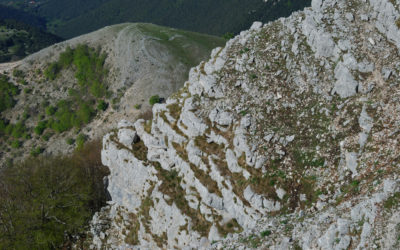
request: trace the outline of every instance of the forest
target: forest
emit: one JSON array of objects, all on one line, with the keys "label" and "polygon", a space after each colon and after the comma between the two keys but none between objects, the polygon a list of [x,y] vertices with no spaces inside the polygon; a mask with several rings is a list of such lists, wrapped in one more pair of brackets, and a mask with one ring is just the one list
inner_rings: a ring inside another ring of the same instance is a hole
[{"label": "forest", "polygon": [[37,27],[32,26],[16,20],[10,19],[0,19],[0,63],[3,62],[13,61],[21,59],[28,55],[47,47],[55,43],[62,41],[62,39],[55,35],[46,32]]},{"label": "forest", "polygon": [[69,249],[72,243],[77,242],[76,237],[79,236],[82,240],[86,237],[85,232],[94,213],[104,206],[108,196],[102,179],[108,174],[108,169],[102,165],[100,157],[101,141],[95,141],[86,144],[69,156],[29,158],[21,163],[11,164],[0,171],[0,220],[0,249]]},{"label": "forest", "polygon": [[[21,0],[12,2],[14,7],[46,20],[47,30],[64,38],[70,38],[93,31],[108,25],[126,22],[145,22],[209,34],[222,35],[229,32],[236,34],[242,30],[246,29],[255,21],[267,22],[289,14],[306,6],[310,6],[311,0],[271,0],[267,2],[260,0],[249,0],[245,1],[237,0],[173,0],[89,0],[85,1],[73,0],[48,0],[32,6]],[[1,0],[0,3],[11,3],[6,0]]]}]

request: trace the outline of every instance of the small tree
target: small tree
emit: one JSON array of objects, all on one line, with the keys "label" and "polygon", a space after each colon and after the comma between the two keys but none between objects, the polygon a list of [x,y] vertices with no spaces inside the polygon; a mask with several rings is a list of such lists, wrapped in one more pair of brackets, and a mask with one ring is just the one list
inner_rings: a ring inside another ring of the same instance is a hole
[{"label": "small tree", "polygon": [[157,103],[160,103],[160,97],[157,95],[153,95],[155,96],[150,97],[149,101],[150,105],[153,105]]},{"label": "small tree", "polygon": [[104,100],[100,100],[97,106],[97,109],[103,111],[105,111],[108,107],[108,102],[107,104]]},{"label": "small tree", "polygon": [[47,127],[47,121],[40,121],[34,129],[34,131],[37,135],[41,135],[43,132]]}]

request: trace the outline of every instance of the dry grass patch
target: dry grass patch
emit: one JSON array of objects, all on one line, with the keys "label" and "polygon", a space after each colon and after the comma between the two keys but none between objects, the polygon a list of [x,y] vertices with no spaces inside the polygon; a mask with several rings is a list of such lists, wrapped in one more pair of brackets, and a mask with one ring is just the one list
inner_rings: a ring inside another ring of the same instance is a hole
[{"label": "dry grass patch", "polygon": [[210,193],[214,193],[220,197],[222,197],[222,194],[220,190],[219,191],[218,183],[212,179],[209,175],[209,173],[207,173],[196,166],[194,164],[190,163],[190,167],[191,169],[194,173],[196,178],[207,188]]},{"label": "dry grass patch", "polygon": [[181,112],[181,108],[182,109],[178,103],[174,103],[167,106],[167,107],[169,111],[169,114],[176,120],[178,120],[180,116]]},{"label": "dry grass patch", "polygon": [[140,224],[136,215],[132,213],[130,213],[129,216],[129,222],[132,223],[128,225],[126,229],[129,230],[128,234],[127,234],[125,239],[125,243],[132,245],[139,245],[138,232],[140,228]]},{"label": "dry grass patch", "polygon": [[[243,231],[243,229],[239,224],[236,219],[232,219],[223,225],[220,225],[220,223],[217,223],[217,227],[218,231],[221,235],[225,237],[226,235],[235,233],[239,233]],[[220,219],[222,219],[221,217]]]},{"label": "dry grass patch", "polygon": [[159,191],[167,195],[172,199],[166,201],[170,206],[173,203],[187,216],[192,219],[192,230],[198,231],[200,235],[207,237],[212,224],[208,221],[205,218],[199,211],[194,209],[189,206],[188,202],[185,198],[186,193],[180,184],[183,178],[179,177],[177,170],[168,171],[161,168],[161,167],[158,163],[154,163],[155,167],[158,172],[158,179],[162,181],[162,183],[159,187]]}]

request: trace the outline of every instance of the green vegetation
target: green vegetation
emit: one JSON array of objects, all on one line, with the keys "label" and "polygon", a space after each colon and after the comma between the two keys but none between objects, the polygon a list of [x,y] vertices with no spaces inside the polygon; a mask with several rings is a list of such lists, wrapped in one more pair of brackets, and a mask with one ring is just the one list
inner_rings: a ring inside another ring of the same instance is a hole
[{"label": "green vegetation", "polygon": [[45,111],[46,115],[51,116],[55,114],[56,110],[56,108],[52,106],[48,106],[50,107],[46,107]]},{"label": "green vegetation", "polygon": [[20,121],[15,124],[16,125],[10,124],[8,126],[8,131],[6,127],[6,131],[10,132],[6,134],[11,134],[12,137],[17,139],[23,137],[25,133],[27,130],[24,123]]},{"label": "green vegetation", "polygon": [[271,231],[269,230],[264,230],[266,231],[262,231],[260,234],[261,237],[265,237],[271,235]]},{"label": "green vegetation", "polygon": [[47,33],[40,29],[32,26],[28,24],[18,21],[10,19],[6,19],[0,18],[0,62],[7,62],[13,60],[17,60],[51,45],[62,40],[58,37],[52,34]]},{"label": "green vegetation", "polygon": [[75,71],[75,76],[78,81],[79,86],[84,90],[88,90],[95,98],[103,97],[106,93],[106,89],[104,83],[105,78],[107,74],[107,71],[104,67],[106,56],[106,54],[100,54],[100,51],[81,44],[74,49],[68,47],[60,56],[59,60],[50,64],[47,68],[44,73],[48,79],[53,80],[58,77],[59,73],[64,69],[69,68],[73,66]]},{"label": "green vegetation", "polygon": [[58,64],[57,63],[53,63],[48,66],[48,67],[44,72],[45,77],[49,79],[50,80],[54,80],[57,76],[57,75],[61,69],[60,68]]},{"label": "green vegetation", "polygon": [[[35,134],[37,138],[47,141],[54,135],[54,132],[61,133],[68,131],[75,127],[77,132],[92,120],[98,112],[102,112],[108,108],[108,104],[105,99],[107,90],[105,82],[107,71],[104,66],[106,54],[100,54],[99,49],[94,49],[84,45],[78,45],[75,49],[67,48],[64,52],[60,54],[59,60],[50,64],[46,69],[44,73],[49,79],[54,79],[58,77],[62,70],[67,69],[74,71],[79,84],[77,89],[68,89],[68,97],[55,103],[50,105],[49,101],[45,101],[39,106],[39,110],[35,111],[26,106],[23,114],[17,117],[18,121],[11,123],[0,116],[0,143],[8,150],[11,148],[17,149],[21,147],[27,139],[31,138]],[[16,103],[15,97],[20,92],[17,86],[9,82],[9,78],[4,75],[0,75],[0,111],[4,111],[13,107]],[[25,74],[23,71],[17,69],[13,71],[13,76],[20,80],[24,78]],[[76,139],[78,149],[82,148],[86,140],[85,136],[81,135]],[[31,150],[31,156],[38,156],[43,152],[43,148],[33,147]],[[36,125],[27,128],[28,119],[38,111],[38,115],[32,118],[37,121]],[[69,143],[73,145],[74,141],[67,141]]]},{"label": "green vegetation", "polygon": [[44,153],[44,148],[40,147],[33,147],[30,153],[32,155],[30,156],[36,157],[42,153],[43,151]]},{"label": "green vegetation", "polygon": [[226,41],[222,38],[181,30],[176,30],[151,24],[137,24],[136,26],[140,31],[146,35],[156,38],[158,42],[164,46],[167,50],[171,51],[171,53],[188,67],[193,67],[199,64],[203,60],[207,59],[209,52],[214,48],[224,46]]},{"label": "green vegetation", "polygon": [[6,130],[8,123],[9,122],[2,119],[0,119],[0,135],[2,135],[6,134]]},{"label": "green vegetation", "polygon": [[[73,236],[84,233],[87,229],[88,222],[96,211],[105,205],[106,196],[103,184],[103,177],[108,174],[108,170],[101,164],[100,155],[101,145],[99,141],[87,144],[80,151],[76,151],[72,156],[56,157],[40,157],[28,159],[20,164],[7,166],[0,173],[0,219],[1,223],[0,232],[0,249],[70,249]],[[34,147],[32,156],[43,149]]]},{"label": "green vegetation", "polygon": [[49,141],[49,140],[54,134],[52,132],[48,132],[44,134],[43,133],[42,139],[45,141]]},{"label": "green vegetation", "polygon": [[253,234],[245,238],[241,238],[239,241],[242,243],[248,244],[250,247],[255,248],[259,247],[259,246],[261,242],[260,238],[257,236]]},{"label": "green vegetation", "polygon": [[226,40],[229,40],[233,38],[234,36],[234,34],[230,32],[225,33],[222,37]]},{"label": "green vegetation", "polygon": [[77,149],[81,149],[83,146],[86,140],[86,136],[83,134],[79,134],[77,138],[76,139]]},{"label": "green vegetation", "polygon": [[157,95],[153,95],[155,96],[151,96],[149,100],[150,105],[154,105],[155,104],[160,103],[160,97]]},{"label": "green vegetation", "polygon": [[105,111],[108,107],[108,102],[107,104],[104,100],[100,100],[97,106],[97,110],[101,111]]},{"label": "green vegetation", "polygon": [[398,206],[398,205],[400,202],[400,192],[396,192],[398,193],[395,193],[384,202],[384,206],[386,209],[390,209],[394,207]]},{"label": "green vegetation", "polygon": [[23,71],[18,69],[14,69],[12,74],[13,74],[14,77],[19,78],[23,78],[25,75]]},{"label": "green vegetation", "polygon": [[43,131],[47,128],[47,121],[40,121],[34,129],[34,132],[38,135],[42,135]]},{"label": "green vegetation", "polygon": [[11,147],[14,148],[19,148],[23,145],[22,144],[19,140],[14,140],[13,142],[12,140]]},{"label": "green vegetation", "polygon": [[56,132],[61,133],[69,130],[74,127],[80,128],[84,125],[89,123],[91,119],[95,116],[96,113],[89,103],[81,101],[74,105],[72,101],[61,100],[57,103],[56,114],[55,112],[54,117],[49,120],[50,127]]},{"label": "green vegetation", "polygon": [[[67,48],[64,52],[60,54],[59,60],[50,64],[46,69],[44,73],[48,79],[53,80],[58,77],[62,70],[67,69],[71,69],[75,71],[75,76],[78,81],[79,89],[68,89],[69,99],[61,100],[54,106],[50,106],[46,107],[45,112],[49,119],[47,126],[59,133],[67,131],[74,127],[80,128],[84,125],[89,123],[96,114],[96,111],[103,111],[107,109],[108,105],[102,98],[106,93],[105,79],[107,75],[107,71],[104,66],[106,55],[100,53],[99,49],[95,49],[91,48],[86,45],[78,45],[75,49]],[[98,103],[96,108],[96,102]]]},{"label": "green vegetation", "polygon": [[67,138],[66,141],[67,144],[70,145],[74,144],[75,142],[76,141],[72,138]]},{"label": "green vegetation", "polygon": [[0,77],[0,112],[13,107],[16,103],[15,99],[14,101],[14,96],[18,95],[19,93],[19,89],[13,84],[9,82],[9,78],[5,75],[1,74]]},{"label": "green vegetation", "polygon": [[127,22],[142,22],[153,23],[181,29],[212,34],[220,36],[228,32],[233,33],[237,33],[249,27],[255,21],[267,22],[283,16],[287,16],[294,11],[298,10],[310,5],[311,0],[300,0],[270,1],[267,3],[257,0],[237,1],[207,0],[199,1],[193,0],[165,1],[149,0],[145,1],[135,0],[114,0],[108,1],[90,0],[84,1],[72,0],[49,0],[42,4],[38,5],[33,8],[28,5],[22,0],[15,0],[12,5],[36,14],[49,20],[47,24],[48,29],[54,33],[63,37],[68,38],[92,31],[111,24]]}]

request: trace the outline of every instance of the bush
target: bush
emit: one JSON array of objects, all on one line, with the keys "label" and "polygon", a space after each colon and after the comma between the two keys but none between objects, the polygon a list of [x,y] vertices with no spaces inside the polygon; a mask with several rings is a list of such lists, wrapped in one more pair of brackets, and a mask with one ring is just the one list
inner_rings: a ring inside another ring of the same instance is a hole
[{"label": "bush", "polygon": [[6,130],[8,123],[9,122],[1,119],[0,120],[0,135],[5,134],[6,134]]},{"label": "bush", "polygon": [[30,116],[28,111],[25,111],[22,115],[22,120],[26,121]]},{"label": "bush", "polygon": [[47,108],[46,106],[45,112],[47,116],[51,116],[55,114],[56,110],[57,109],[53,106],[48,106]]},{"label": "bush", "polygon": [[22,70],[14,69],[13,72],[13,76],[17,78],[23,78],[25,75],[23,71]]},{"label": "bush", "polygon": [[11,136],[15,138],[21,138],[25,132],[26,130],[25,125],[21,122],[17,122],[13,127],[12,129]]},{"label": "bush", "polygon": [[47,128],[47,121],[40,121],[34,129],[34,131],[37,135],[41,135],[46,128]]},{"label": "bush", "polygon": [[61,66],[65,68],[68,67],[72,64],[74,53],[72,49],[68,46],[64,52],[60,54],[60,56],[59,61],[58,61]]},{"label": "bush", "polygon": [[89,89],[91,94],[95,97],[99,98],[104,96],[106,92],[105,86],[101,83],[98,81],[96,80],[92,82]]},{"label": "bush", "polygon": [[19,90],[15,85],[10,82],[8,77],[4,75],[0,75],[0,112],[13,107],[16,103],[15,99],[14,101],[14,96],[18,95],[19,94]]},{"label": "bush", "polygon": [[232,39],[234,36],[234,34],[230,32],[225,33],[222,37],[223,39],[228,40]]},{"label": "bush", "polygon": [[100,100],[97,106],[97,109],[100,111],[105,111],[108,107],[108,102],[107,104],[104,100]]},{"label": "bush", "polygon": [[25,88],[24,91],[25,94],[28,94],[32,92],[32,89],[30,88]]},{"label": "bush", "polygon": [[48,141],[52,136],[54,134],[47,132],[49,133],[44,134],[42,137],[42,138],[44,141]]},{"label": "bush", "polygon": [[16,149],[21,147],[22,145],[22,143],[18,140],[14,140],[13,142],[12,140],[11,147],[15,149]]},{"label": "bush", "polygon": [[26,140],[31,139],[31,137],[29,133],[27,132],[25,132],[22,136],[22,138]]},{"label": "bush", "polygon": [[150,105],[153,105],[157,103],[160,103],[160,97],[157,95],[153,95],[155,96],[150,97],[149,101]]},{"label": "bush", "polygon": [[50,80],[52,80],[56,79],[58,75],[61,70],[61,69],[60,65],[56,62],[54,62],[49,65],[44,72],[45,77]]},{"label": "bush", "polygon": [[269,230],[264,230],[266,231],[262,231],[260,234],[261,237],[265,237],[270,235],[271,233],[271,231]]},{"label": "bush", "polygon": [[141,104],[137,104],[133,107],[138,110],[141,108]]},{"label": "bush", "polygon": [[42,153],[44,152],[44,148],[40,147],[33,147],[30,153],[31,156],[36,157]]},{"label": "bush", "polygon": [[[73,50],[69,47],[61,54],[59,60],[49,65],[45,72],[46,77],[50,79],[55,79],[60,71],[64,69],[72,66],[75,71],[75,76],[80,87],[79,89],[68,89],[69,98],[57,103],[56,107],[47,107],[45,111],[48,116],[55,116],[49,122],[48,127],[59,133],[70,130],[72,127],[80,128],[84,125],[89,123],[96,114],[95,105],[96,99],[103,97],[108,92],[104,82],[108,71],[104,68],[104,63],[106,58],[106,54],[100,54],[98,50],[91,48],[86,45],[78,45]],[[106,110],[109,106],[104,100],[98,100],[97,110]]]},{"label": "bush", "polygon": [[70,109],[71,103],[64,100],[61,101],[57,103],[57,110],[55,114],[56,119],[58,120],[54,120],[51,125],[51,128],[55,130],[56,132],[61,133],[70,129],[73,127],[74,118],[75,114]]},{"label": "bush", "polygon": [[7,135],[11,135],[12,131],[13,131],[13,127],[14,127],[10,122],[5,128],[5,134]]},{"label": "bush", "polygon": [[66,142],[68,145],[71,145],[76,141],[72,138],[68,138],[67,137]]},{"label": "bush", "polygon": [[84,125],[89,123],[91,119],[95,116],[95,112],[90,106],[88,103],[81,103],[73,119],[74,119],[73,123],[75,127],[81,128]]}]

